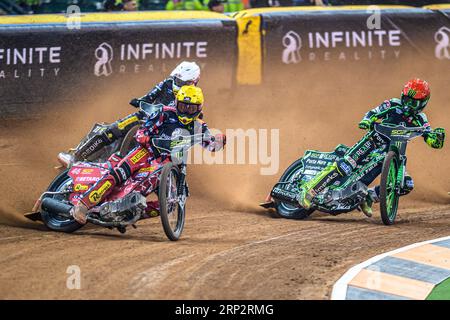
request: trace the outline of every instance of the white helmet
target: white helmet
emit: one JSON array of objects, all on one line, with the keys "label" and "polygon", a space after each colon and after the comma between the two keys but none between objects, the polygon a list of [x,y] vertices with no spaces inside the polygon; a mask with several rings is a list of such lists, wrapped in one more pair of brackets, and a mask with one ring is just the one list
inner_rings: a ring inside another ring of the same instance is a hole
[{"label": "white helmet", "polygon": [[200,68],[195,62],[191,62],[183,61],[171,72],[170,76],[173,77],[173,89],[175,93],[180,90],[181,87],[185,85],[197,85],[200,75]]}]

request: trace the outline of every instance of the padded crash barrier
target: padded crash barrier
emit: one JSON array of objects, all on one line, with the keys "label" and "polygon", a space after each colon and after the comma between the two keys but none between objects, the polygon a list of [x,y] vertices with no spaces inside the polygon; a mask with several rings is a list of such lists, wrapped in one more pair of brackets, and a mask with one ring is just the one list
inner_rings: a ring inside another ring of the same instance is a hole
[{"label": "padded crash barrier", "polygon": [[[218,89],[230,89],[235,79],[235,66],[237,50],[236,37],[236,22],[231,18],[224,15],[208,12],[144,12],[142,13],[102,13],[84,14],[80,16],[48,15],[10,16],[0,18],[0,104],[15,103],[47,103],[50,99],[63,100],[80,99],[97,90],[108,90],[112,83],[123,82],[126,89],[130,88],[137,79],[143,79],[149,88],[166,76],[181,60],[196,61],[204,71],[202,79],[208,83],[208,73],[223,80],[217,85]],[[217,64],[225,56],[230,63]]]},{"label": "padded crash barrier", "polygon": [[248,21],[242,24],[247,25],[249,20],[253,22],[253,28],[259,27],[260,38],[250,33],[252,29],[238,28],[238,39],[239,57],[237,79],[239,84],[258,84],[274,78],[274,74],[300,73],[307,68],[320,63],[366,63],[372,61],[391,61],[413,56],[442,61],[450,63],[450,24],[449,5],[442,4],[421,8],[402,6],[350,6],[328,7],[306,7],[255,9],[244,10],[232,16],[238,21]]},{"label": "padded crash barrier", "polygon": [[245,10],[228,16],[210,12],[186,11],[158,11],[126,13],[95,13],[71,15],[0,16],[0,114],[5,115],[4,110],[14,104],[37,103],[48,103],[55,100],[80,99],[97,90],[108,90],[113,82],[131,83],[137,76],[144,77],[149,86],[163,78],[181,60],[192,60],[198,62],[203,70],[201,83],[219,90],[230,90],[236,85],[258,85],[273,78],[274,73],[285,70],[295,73],[318,64],[332,61],[351,64],[385,60],[392,61],[411,55],[424,57],[448,64],[450,60],[450,4],[417,8],[405,6],[376,6],[305,7],[263,8]]}]

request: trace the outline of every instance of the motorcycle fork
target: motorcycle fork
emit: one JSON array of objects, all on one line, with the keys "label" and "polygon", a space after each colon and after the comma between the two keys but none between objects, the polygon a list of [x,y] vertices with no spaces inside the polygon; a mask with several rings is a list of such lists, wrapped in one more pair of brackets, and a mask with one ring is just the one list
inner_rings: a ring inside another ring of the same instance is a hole
[{"label": "motorcycle fork", "polygon": [[[177,192],[179,195],[184,194],[186,195],[186,198],[189,194],[188,189],[186,183],[186,166],[184,165],[181,166],[180,184],[179,184]],[[182,189],[186,187],[186,189],[184,190]]]},{"label": "motorcycle fork", "polygon": [[406,159],[405,155],[400,157],[399,166],[397,178],[398,191],[399,193],[401,189],[404,188],[404,180],[406,169],[405,171],[406,163]]},{"label": "motorcycle fork", "polygon": [[407,158],[405,154],[406,154],[406,148],[407,144],[401,141],[396,142],[397,149],[399,153],[399,164],[397,178],[397,193],[399,194],[403,187],[404,189],[404,179],[406,171],[405,169],[406,167]]}]

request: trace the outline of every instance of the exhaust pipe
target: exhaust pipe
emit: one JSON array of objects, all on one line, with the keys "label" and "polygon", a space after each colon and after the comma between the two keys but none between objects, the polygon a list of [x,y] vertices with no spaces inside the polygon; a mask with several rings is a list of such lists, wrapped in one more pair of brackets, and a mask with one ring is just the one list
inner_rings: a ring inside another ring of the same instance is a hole
[{"label": "exhaust pipe", "polygon": [[41,209],[44,211],[55,214],[59,214],[65,216],[70,217],[69,213],[73,206],[59,201],[52,198],[44,198],[42,201],[41,205]]}]

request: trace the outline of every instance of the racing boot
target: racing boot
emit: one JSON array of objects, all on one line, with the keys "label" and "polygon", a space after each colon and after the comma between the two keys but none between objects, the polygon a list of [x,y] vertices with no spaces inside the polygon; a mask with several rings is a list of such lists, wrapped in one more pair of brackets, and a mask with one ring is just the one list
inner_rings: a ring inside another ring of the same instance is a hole
[{"label": "racing boot", "polygon": [[338,169],[337,163],[336,162],[328,166],[312,179],[300,186],[299,191],[299,203],[303,208],[308,209],[311,207],[311,202],[314,197],[319,193],[323,191],[326,187],[335,181],[340,177],[343,176]]},{"label": "racing boot", "polygon": [[373,203],[379,202],[379,198],[375,189],[376,188],[369,188],[368,191],[368,193],[364,202],[361,203],[360,207],[362,212],[368,217],[372,217],[373,213],[372,207]]},{"label": "racing boot", "polygon": [[84,225],[87,221],[86,215],[87,215],[88,208],[80,201],[79,201],[76,206],[75,206],[71,209],[70,213],[75,220],[79,223]]},{"label": "racing boot", "polygon": [[70,168],[74,162],[74,156],[71,154],[62,152],[58,154],[57,159],[61,164],[62,165],[67,168]]}]

